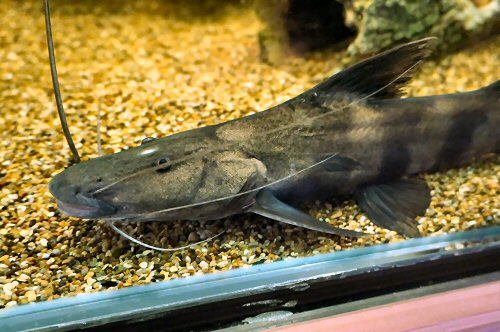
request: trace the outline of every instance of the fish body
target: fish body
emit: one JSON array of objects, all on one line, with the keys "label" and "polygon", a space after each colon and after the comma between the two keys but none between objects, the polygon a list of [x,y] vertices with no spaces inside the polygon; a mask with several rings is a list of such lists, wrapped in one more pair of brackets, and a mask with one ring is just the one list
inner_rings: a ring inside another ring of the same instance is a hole
[{"label": "fish body", "polygon": [[399,99],[402,88],[416,65],[427,55],[430,38],[403,45],[368,59],[331,77],[312,89],[278,106],[240,119],[179,133],[159,139],[147,140],[140,146],[77,164],[57,175],[50,183],[50,191],[56,197],[60,211],[72,216],[120,221],[212,220],[247,212],[259,214],[279,221],[320,231],[349,236],[361,236],[361,233],[341,229],[315,219],[296,208],[298,203],[354,194],[360,206],[377,225],[411,236],[419,236],[414,218],[424,213],[430,202],[430,191],[423,180],[407,177],[415,174],[445,169],[460,165],[484,154],[498,151],[500,143],[500,80],[489,86],[472,92],[435,96]]},{"label": "fish body", "polygon": [[[497,152],[500,144],[500,92],[492,91],[500,86],[499,81],[495,85],[470,92],[417,98],[369,100],[341,111],[328,122],[322,124],[324,132],[316,136],[319,140],[311,145],[311,140],[302,138],[309,143],[308,151],[314,151],[314,146],[325,146],[339,154],[328,163],[290,181],[278,184],[276,189],[281,199],[290,200],[326,199],[334,193],[341,195],[352,194],[368,184],[381,183],[420,173],[440,171],[465,164],[473,159],[492,152]],[[325,151],[320,148],[314,152],[319,155]],[[293,140],[299,146],[301,138]]]}]

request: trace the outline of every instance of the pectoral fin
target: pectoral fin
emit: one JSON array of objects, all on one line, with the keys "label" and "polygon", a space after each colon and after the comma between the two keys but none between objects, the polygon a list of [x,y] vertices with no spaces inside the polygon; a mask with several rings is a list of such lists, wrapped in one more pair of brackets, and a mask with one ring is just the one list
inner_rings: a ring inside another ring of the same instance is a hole
[{"label": "pectoral fin", "polygon": [[356,193],[356,197],[359,205],[364,212],[368,215],[372,222],[381,227],[389,229],[410,237],[419,237],[420,233],[417,227],[415,217],[424,214],[430,203],[430,191],[425,181],[405,179],[383,184],[377,184],[366,187]]},{"label": "pectoral fin", "polygon": [[325,222],[322,222],[303,212],[277,199],[270,190],[262,190],[256,197],[256,203],[250,207],[248,211],[285,223],[306,228],[317,231],[344,236],[353,237],[359,237],[367,234],[358,232],[343,229],[335,227]]}]

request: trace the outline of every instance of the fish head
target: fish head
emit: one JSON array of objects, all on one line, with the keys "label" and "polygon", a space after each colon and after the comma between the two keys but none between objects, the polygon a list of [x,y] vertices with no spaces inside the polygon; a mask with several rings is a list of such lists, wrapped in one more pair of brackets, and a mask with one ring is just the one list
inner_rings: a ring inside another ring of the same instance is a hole
[{"label": "fish head", "polygon": [[[173,153],[171,144],[167,141],[159,139],[146,142],[139,146],[127,149],[117,153],[83,161],[68,168],[53,178],[49,185],[50,192],[56,198],[59,210],[67,215],[85,219],[96,218],[105,219],[123,216],[134,216],[149,211],[165,209],[183,204],[189,201],[189,195],[199,187],[199,179],[203,171],[201,158],[183,158]],[[186,152],[182,151],[180,155]]]},{"label": "fish head", "polygon": [[[122,220],[172,220],[181,219],[200,220],[213,215],[217,217],[225,216],[220,205],[208,204],[204,206],[203,202],[218,201],[225,197],[237,194],[256,172],[263,173],[262,165],[255,160],[234,153],[210,151],[210,147],[201,140],[197,143],[189,144],[189,137],[179,140],[182,146],[173,139],[167,137],[113,154],[84,161],[68,168],[53,178],[49,185],[50,192],[56,198],[59,210],[69,216],[87,219]],[[231,199],[221,200],[227,204]]]}]

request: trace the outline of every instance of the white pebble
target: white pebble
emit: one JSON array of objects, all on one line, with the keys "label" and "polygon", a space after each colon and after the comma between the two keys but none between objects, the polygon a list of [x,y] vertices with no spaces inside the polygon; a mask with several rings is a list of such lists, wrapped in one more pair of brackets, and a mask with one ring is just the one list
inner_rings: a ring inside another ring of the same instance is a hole
[{"label": "white pebble", "polygon": [[48,241],[47,239],[43,238],[41,238],[39,242],[43,247],[47,247]]}]

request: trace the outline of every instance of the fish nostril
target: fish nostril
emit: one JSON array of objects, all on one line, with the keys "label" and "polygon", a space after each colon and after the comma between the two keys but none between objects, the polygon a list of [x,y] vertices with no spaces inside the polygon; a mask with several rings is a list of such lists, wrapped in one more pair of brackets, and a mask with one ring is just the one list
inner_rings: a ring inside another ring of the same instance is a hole
[{"label": "fish nostril", "polygon": [[68,193],[72,193],[75,196],[81,193],[81,188],[76,186],[72,186],[74,185],[68,187]]}]

